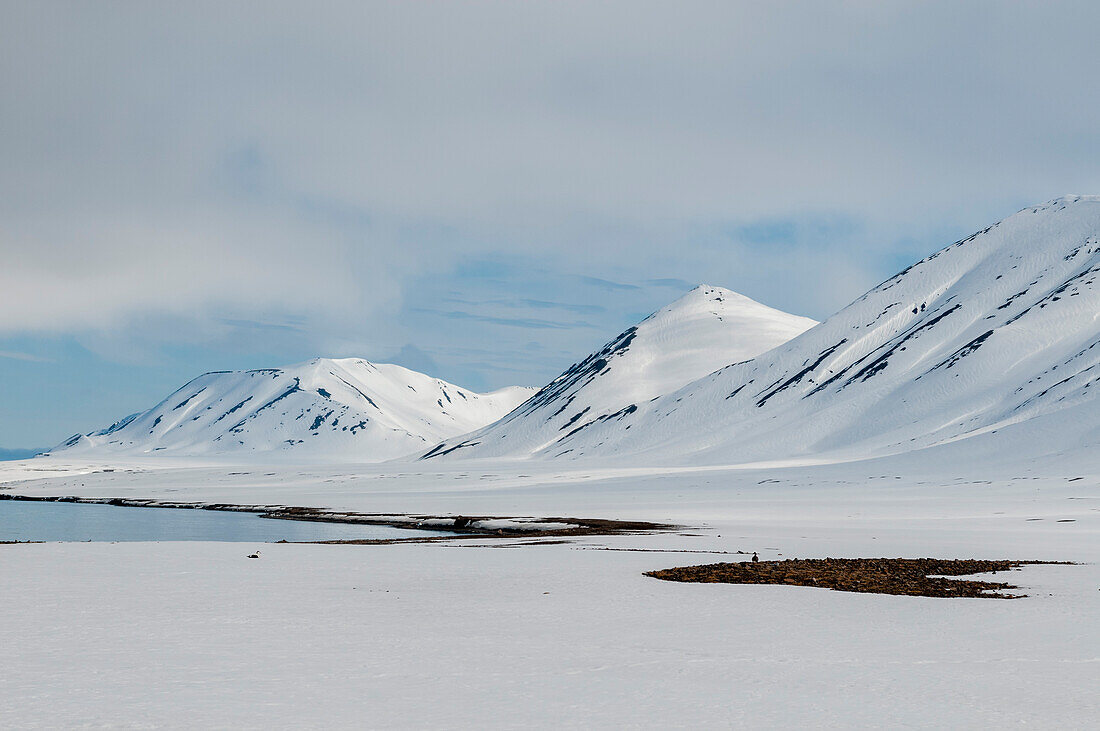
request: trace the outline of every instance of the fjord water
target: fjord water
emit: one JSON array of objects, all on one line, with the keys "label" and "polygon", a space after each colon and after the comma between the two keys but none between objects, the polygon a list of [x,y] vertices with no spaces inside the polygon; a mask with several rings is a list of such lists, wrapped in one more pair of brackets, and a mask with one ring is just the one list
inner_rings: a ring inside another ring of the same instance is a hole
[{"label": "fjord water", "polygon": [[5,500],[0,502],[0,541],[92,542],[187,541],[262,542],[408,538],[442,535],[438,532],[380,526],[288,520],[265,519],[254,513],[193,509],[126,507],[98,504]]}]

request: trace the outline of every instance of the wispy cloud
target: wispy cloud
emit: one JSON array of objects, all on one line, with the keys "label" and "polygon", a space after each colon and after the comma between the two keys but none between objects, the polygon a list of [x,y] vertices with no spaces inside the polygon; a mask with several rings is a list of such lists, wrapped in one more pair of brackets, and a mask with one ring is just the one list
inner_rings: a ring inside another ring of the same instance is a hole
[{"label": "wispy cloud", "polygon": [[658,278],[656,279],[650,279],[646,281],[647,286],[662,287],[686,291],[691,290],[700,283],[693,283],[682,279],[672,278]]},{"label": "wispy cloud", "polygon": [[0,358],[4,358],[32,362],[53,362],[52,359],[34,355],[29,353],[14,351],[10,351],[0,350]]},{"label": "wispy cloud", "polygon": [[423,308],[412,308],[412,312],[428,314],[454,320],[470,320],[497,325],[530,329],[546,329],[569,330],[580,328],[592,328],[593,324],[583,321],[575,321],[565,322],[531,318],[510,318],[477,314],[459,310],[442,310]]},{"label": "wispy cloud", "polygon": [[638,285],[617,282],[595,277],[587,276],[577,276],[578,280],[588,285],[599,288],[609,290],[635,290],[640,289]]},{"label": "wispy cloud", "polygon": [[512,309],[528,308],[535,309],[554,309],[581,314],[597,314],[606,312],[606,307],[592,304],[576,304],[525,298],[509,299],[484,299],[478,300],[459,297],[445,297],[443,301],[460,304]]},{"label": "wispy cloud", "polygon": [[225,318],[219,318],[219,322],[234,328],[245,330],[272,331],[277,331],[297,333],[304,329],[301,324],[282,322],[267,322],[252,320]]}]

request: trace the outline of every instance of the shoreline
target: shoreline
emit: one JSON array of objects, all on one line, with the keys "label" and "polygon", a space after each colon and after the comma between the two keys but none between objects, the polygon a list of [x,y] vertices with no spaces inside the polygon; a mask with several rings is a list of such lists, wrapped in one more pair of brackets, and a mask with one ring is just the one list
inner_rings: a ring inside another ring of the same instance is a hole
[{"label": "shoreline", "polygon": [[251,513],[266,519],[370,525],[440,532],[441,536],[385,539],[363,539],[308,541],[302,543],[347,544],[383,544],[413,541],[432,542],[470,538],[508,537],[515,538],[575,537],[599,535],[636,535],[673,532],[683,530],[685,526],[644,521],[629,521],[595,518],[504,516],[437,515],[416,513],[369,513],[277,504],[247,504],[174,501],[141,498],[58,496],[31,496],[0,492],[0,500],[35,502],[53,502],[106,505],[141,508],[166,508]]}]

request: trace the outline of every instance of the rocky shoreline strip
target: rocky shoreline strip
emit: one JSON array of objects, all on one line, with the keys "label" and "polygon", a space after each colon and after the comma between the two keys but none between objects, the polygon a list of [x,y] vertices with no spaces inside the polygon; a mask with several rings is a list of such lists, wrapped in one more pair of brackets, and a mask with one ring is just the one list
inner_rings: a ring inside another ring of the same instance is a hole
[{"label": "rocky shoreline strip", "polygon": [[372,525],[440,532],[441,536],[428,538],[419,537],[380,539],[316,541],[310,543],[341,544],[366,544],[450,540],[466,538],[521,537],[530,538],[605,535],[644,534],[680,530],[680,526],[640,521],[628,521],[594,518],[508,516],[440,515],[399,513],[365,513],[273,504],[246,504],[187,502],[134,498],[99,498],[68,496],[27,496],[0,492],[0,500],[102,504],[126,507],[187,509],[255,513],[262,518],[286,520]]}]

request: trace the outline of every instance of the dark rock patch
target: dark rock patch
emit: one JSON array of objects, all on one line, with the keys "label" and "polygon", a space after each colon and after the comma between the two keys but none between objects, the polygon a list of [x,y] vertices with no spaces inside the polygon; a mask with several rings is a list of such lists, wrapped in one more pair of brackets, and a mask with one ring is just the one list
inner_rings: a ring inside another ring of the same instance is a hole
[{"label": "dark rock patch", "polygon": [[727,563],[682,567],[646,572],[647,576],[669,581],[707,583],[772,584],[816,587],[851,592],[950,598],[955,597],[986,598],[1019,598],[1026,596],[995,593],[1019,588],[1006,582],[949,579],[944,577],[1007,571],[1025,565],[1069,562],[919,558],[915,559],[893,558],[847,559],[826,558],[773,561]]}]

